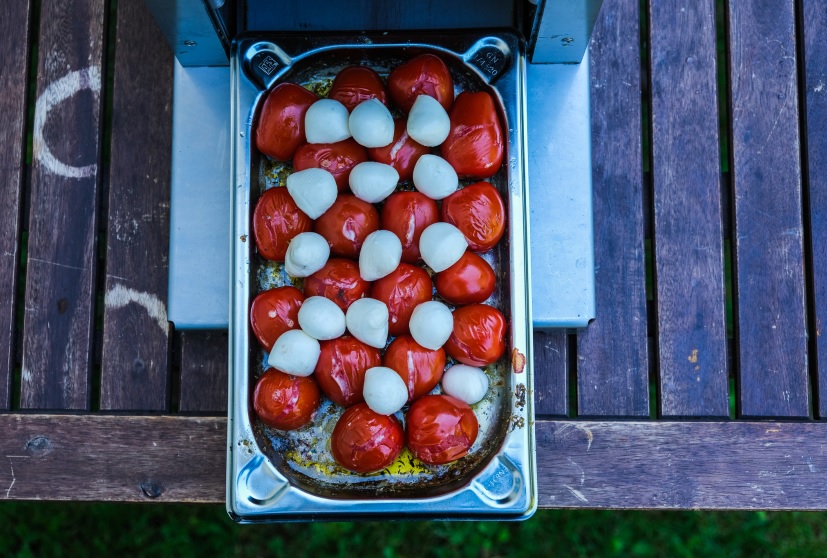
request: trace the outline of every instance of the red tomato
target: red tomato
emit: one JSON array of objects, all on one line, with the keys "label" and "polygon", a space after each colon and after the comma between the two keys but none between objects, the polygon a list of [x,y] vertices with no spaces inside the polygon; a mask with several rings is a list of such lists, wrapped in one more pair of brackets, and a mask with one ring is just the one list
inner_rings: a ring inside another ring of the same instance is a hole
[{"label": "red tomato", "polygon": [[478,435],[478,421],[473,411],[469,405],[455,398],[445,395],[427,395],[415,401],[411,406],[406,416],[407,445],[417,458],[426,463],[436,465],[448,463],[465,456]]},{"label": "red tomato", "polygon": [[309,377],[295,377],[272,368],[264,373],[257,381],[253,395],[253,406],[256,413],[263,423],[271,427],[281,430],[291,430],[299,428],[310,422],[313,414],[320,404],[320,393],[315,381]]},{"label": "red tomato", "polygon": [[495,287],[495,273],[489,264],[474,252],[466,251],[456,263],[435,276],[434,282],[437,293],[448,302],[457,305],[464,305],[482,302],[491,296]]},{"label": "red tomato", "polygon": [[381,227],[392,232],[400,239],[403,248],[402,261],[409,263],[417,263],[421,258],[419,247],[419,241],[423,230],[439,220],[439,210],[436,202],[432,199],[417,191],[394,192],[385,201],[381,215]]},{"label": "red tomato", "polygon": [[260,255],[267,259],[280,262],[284,261],[289,242],[298,234],[311,231],[313,226],[313,220],[298,208],[286,188],[282,187],[274,187],[265,191],[257,202],[253,217],[253,232],[257,248]]},{"label": "red tomato", "polygon": [[322,296],[334,301],[344,312],[354,300],[364,297],[371,285],[371,283],[361,278],[358,266],[354,261],[338,258],[331,258],[323,268],[304,279],[304,291],[306,296]]},{"label": "red tomato", "polygon": [[409,112],[417,96],[423,94],[433,97],[449,112],[454,101],[454,90],[452,77],[445,63],[435,55],[424,54],[414,58],[391,71],[388,80],[388,91],[393,102],[405,113]]},{"label": "red tomato", "polygon": [[502,237],[505,231],[505,209],[503,201],[496,189],[487,182],[479,182],[456,191],[442,201],[441,219],[456,226],[463,234],[468,242],[470,250],[477,252],[484,252],[494,247]]},{"label": "red tomato", "polygon": [[505,350],[505,337],[506,323],[504,317],[498,310],[483,304],[473,304],[457,308],[453,313],[454,323],[453,332],[444,346],[446,353],[457,361],[472,366],[481,367],[494,363],[501,357]]},{"label": "red tomato", "polygon": [[409,137],[406,130],[407,119],[396,119],[393,140],[388,146],[377,148],[371,148],[367,150],[371,160],[392,166],[399,173],[400,181],[408,181],[412,179],[414,166],[421,156],[430,152],[430,148],[423,146]]},{"label": "red tomato", "polygon": [[359,403],[347,409],[336,424],[331,437],[331,452],[335,460],[343,467],[356,473],[369,473],[378,471],[390,465],[400,453],[404,443],[404,431],[396,417],[377,414],[364,403]]},{"label": "red tomato", "polygon": [[383,360],[383,365],[394,370],[403,380],[408,387],[408,403],[429,393],[441,380],[446,362],[445,352],[442,348],[431,350],[423,347],[414,341],[410,335],[400,335],[393,340],[387,348]]},{"label": "red tomato", "polygon": [[451,165],[461,178],[488,178],[494,175],[500,168],[503,160],[504,142],[502,130],[492,97],[486,92],[463,92],[457,97],[450,115],[451,128],[448,137],[441,146],[441,154]]},{"label": "red tomato", "polygon": [[327,397],[335,403],[347,407],[364,400],[363,395],[364,377],[367,369],[381,365],[381,355],[379,349],[366,345],[354,337],[343,336],[338,338],[320,342],[321,352],[314,374],[321,390]]},{"label": "red tomato", "polygon": [[328,241],[332,255],[356,259],[366,236],[379,229],[379,218],[378,213],[373,205],[352,195],[339,195],[333,205],[322,215],[315,222],[314,230]]},{"label": "red tomato", "polygon": [[351,66],[343,69],[336,76],[331,87],[328,97],[340,102],[350,111],[362,102],[375,98],[387,106],[387,94],[381,78],[372,68],[361,66]]},{"label": "red tomato", "polygon": [[348,180],[353,167],[360,163],[368,160],[368,155],[366,149],[351,138],[343,141],[331,144],[304,144],[296,152],[293,159],[293,165],[295,172],[311,168],[319,168],[329,171],[334,177],[339,193],[347,190],[349,186]]},{"label": "red tomato", "polygon": [[373,282],[369,297],[386,303],[389,313],[389,334],[395,336],[407,333],[411,316],[416,306],[432,299],[433,284],[428,274],[421,268],[408,264],[400,263],[398,267],[388,275]]},{"label": "red tomato", "polygon": [[256,147],[262,153],[273,159],[280,161],[287,161],[291,159],[299,146],[305,142],[304,120],[307,109],[318,99],[317,95],[298,85],[290,83],[281,83],[271,90],[264,102],[255,132]]},{"label": "red tomato", "polygon": [[258,294],[251,304],[250,315],[251,327],[261,346],[267,351],[271,351],[276,340],[286,331],[298,328],[298,311],[306,297],[299,290],[291,286],[284,286],[266,290]]}]

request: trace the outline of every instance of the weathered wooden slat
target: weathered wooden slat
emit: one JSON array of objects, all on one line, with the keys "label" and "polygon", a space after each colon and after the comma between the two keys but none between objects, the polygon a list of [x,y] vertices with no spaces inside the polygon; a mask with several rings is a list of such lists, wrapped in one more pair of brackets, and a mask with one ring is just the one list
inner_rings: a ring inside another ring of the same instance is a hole
[{"label": "weathered wooden slat", "polygon": [[100,407],[106,410],[167,410],[169,405],[169,369],[170,337],[166,311],[169,239],[169,191],[171,163],[173,55],[143,0],[120,0],[118,4],[109,185],[109,213],[106,258],[105,302]]},{"label": "weathered wooden slat", "polygon": [[41,8],[38,54],[37,96],[34,121],[33,150],[21,393],[21,407],[31,409],[87,409],[90,405],[89,377],[94,359],[91,353],[94,316],[95,272],[101,124],[101,86],[105,0],[74,0],[63,2],[43,2]]},{"label": "weathered wooden slat", "polygon": [[659,509],[826,509],[827,500],[827,424],[811,422],[560,422],[537,422],[539,502],[542,507],[630,508]]},{"label": "weathered wooden slat", "polygon": [[[814,422],[656,422],[541,421],[536,423],[540,507],[676,509],[685,508],[728,509],[827,509],[827,424]],[[5,457],[0,472],[0,483],[9,499],[136,501],[224,502],[225,492],[226,418],[79,415],[16,415],[0,415],[0,449]]]},{"label": "weathered wooden slat", "polygon": [[4,457],[0,459],[0,486],[5,487],[6,499],[37,500],[148,501],[214,502],[223,500],[226,450],[226,418],[126,416],[97,415],[0,415],[0,446]]},{"label": "weathered wooden slat", "polygon": [[704,0],[690,4],[677,0],[650,2],[654,229],[657,296],[658,352],[662,416],[728,416],[728,392],[721,194],[718,127],[715,0]]},{"label": "weathered wooden slat", "polygon": [[225,414],[227,410],[228,370],[228,337],[226,331],[185,331],[180,334],[181,351],[179,411],[184,412]]},{"label": "weathered wooden slat", "polygon": [[647,338],[642,194],[641,103],[639,42],[639,3],[633,0],[606,0],[596,23],[590,48],[591,68],[592,147],[597,318],[578,338],[578,414],[582,416],[644,416],[649,414]]},{"label": "weathered wooden slat", "polygon": [[728,2],[733,178],[734,185],[737,332],[740,372],[740,408],[742,416],[805,417],[809,415],[806,313],[803,246],[802,195],[794,4],[793,0],[775,3],[771,10],[760,0]]},{"label": "weathered wooden slat", "polygon": [[807,181],[809,188],[809,211],[811,227],[812,272],[815,310],[816,358],[818,373],[818,413],[821,418],[827,417],[827,335],[823,334],[823,324],[827,325],[827,40],[827,10],[821,0],[803,0],[803,12],[804,54],[806,106]]},{"label": "weathered wooden slat", "polygon": [[24,183],[26,104],[28,69],[31,0],[13,0],[4,6],[5,11],[0,38],[0,81],[3,85],[3,94],[0,98],[0,211],[3,215],[0,219],[0,408],[9,409],[11,401],[10,391],[11,373],[15,366],[16,308],[15,300],[17,295],[20,251],[21,212]]},{"label": "weathered wooden slat", "polygon": [[552,331],[535,331],[533,340],[534,360],[533,372],[534,376],[534,411],[537,416],[569,416],[569,371],[567,362],[569,357],[568,342],[568,337],[564,332]]}]

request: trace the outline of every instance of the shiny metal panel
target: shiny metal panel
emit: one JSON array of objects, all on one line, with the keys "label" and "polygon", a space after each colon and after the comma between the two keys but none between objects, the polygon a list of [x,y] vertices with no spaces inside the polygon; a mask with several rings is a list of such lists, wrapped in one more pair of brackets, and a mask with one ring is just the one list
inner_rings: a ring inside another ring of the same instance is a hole
[{"label": "shiny metal panel", "polygon": [[[205,0],[146,0],[147,5],[170,45],[178,61],[184,66],[228,66],[227,53],[222,42],[222,37],[211,18],[210,11],[212,7],[205,4]],[[213,5],[224,4],[215,0],[209,0]]]},{"label": "shiny metal panel", "polygon": [[174,73],[173,114],[173,141],[170,212],[170,241],[168,299],[168,316],[177,329],[226,329],[229,315],[230,165],[230,67],[184,67],[176,60]]},{"label": "shiny metal panel", "polygon": [[533,64],[550,63],[576,64],[580,63],[586,51],[596,19],[603,0],[539,0],[528,47],[529,59]]},{"label": "shiny metal panel", "polygon": [[527,119],[529,175],[531,187],[530,219],[532,234],[532,295],[534,328],[583,328],[596,316],[593,237],[591,131],[588,53],[580,65],[528,65],[527,84],[529,110]]}]

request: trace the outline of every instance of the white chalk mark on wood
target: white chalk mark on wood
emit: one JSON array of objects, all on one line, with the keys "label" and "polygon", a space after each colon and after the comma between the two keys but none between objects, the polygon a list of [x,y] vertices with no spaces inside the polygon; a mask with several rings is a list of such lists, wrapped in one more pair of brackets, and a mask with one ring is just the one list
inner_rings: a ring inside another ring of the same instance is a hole
[{"label": "white chalk mark on wood", "polygon": [[580,486],[583,486],[585,482],[585,471],[582,466],[581,466],[569,457],[567,457],[568,461],[576,468],[579,470],[580,476]]},{"label": "white chalk mark on wood", "polygon": [[7,489],[6,492],[5,498],[8,499],[10,495],[10,493],[16,481],[12,462],[13,461],[9,460],[10,470],[12,479],[10,484]]},{"label": "white chalk mark on wood", "polygon": [[156,296],[152,294],[135,290],[121,285],[116,285],[106,293],[105,300],[105,306],[109,309],[116,309],[124,307],[132,303],[137,304],[145,309],[150,317],[154,319],[165,335],[168,335],[169,324],[167,319],[167,315],[164,303]]},{"label": "white chalk mark on wood", "polygon": [[16,478],[13,467],[12,458],[27,458],[31,456],[13,456],[9,455],[11,456],[6,456],[9,461],[10,471],[12,479],[11,482],[6,491],[5,497],[7,500],[10,496],[10,493],[13,487],[16,482]]},{"label": "white chalk mark on wood", "polygon": [[81,167],[69,165],[57,159],[52,153],[44,137],[44,128],[50,112],[55,106],[72,97],[86,88],[99,96],[101,88],[101,75],[99,66],[91,66],[70,73],[49,85],[38,98],[35,109],[33,139],[33,150],[35,158],[51,173],[70,178],[80,179],[92,176],[97,172],[97,165],[93,164]]},{"label": "white chalk mark on wood", "polygon": [[584,495],[578,490],[575,489],[567,485],[562,485],[570,491],[575,498],[581,502],[586,503],[588,503],[588,501]]}]

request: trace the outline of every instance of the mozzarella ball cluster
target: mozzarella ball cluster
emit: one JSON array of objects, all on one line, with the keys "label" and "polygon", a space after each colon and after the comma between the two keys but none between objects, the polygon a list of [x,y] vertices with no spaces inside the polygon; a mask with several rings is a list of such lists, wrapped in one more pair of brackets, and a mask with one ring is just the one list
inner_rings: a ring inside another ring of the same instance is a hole
[{"label": "mozzarella ball cluster", "polygon": [[[313,293],[306,291],[295,318],[285,318],[278,308],[256,319],[279,321],[279,333],[266,360],[269,366],[290,375],[304,377],[331,372],[330,368],[357,366],[346,357],[324,358],[325,344],[345,338],[377,358],[360,360],[352,385],[336,388],[362,391],[335,399],[364,403],[378,415],[395,415],[414,402],[414,394],[440,392],[473,406],[488,393],[489,382],[484,367],[500,358],[475,366],[458,362],[463,359],[450,351],[457,331],[453,311],[461,305],[434,288],[433,272],[453,286],[470,273],[462,267],[466,253],[472,248],[474,224],[439,215],[438,208],[462,192],[458,172],[443,155],[441,145],[463,133],[450,111],[454,93],[435,97],[421,91],[403,103],[390,85],[390,96],[383,91],[364,99],[364,91],[349,91],[316,100],[303,108],[302,133],[298,140],[313,157],[287,176],[285,185],[291,199],[264,215],[257,225],[256,243],[287,243],[283,269],[292,279],[313,281]],[[422,374],[411,355],[433,355],[438,368],[428,375],[428,385],[420,385]],[[489,272],[490,282],[478,297],[481,303],[493,292],[494,271]],[[399,108],[410,107],[406,117],[388,105],[388,95]],[[389,345],[394,339],[408,343],[393,350],[393,359]],[[383,210],[392,205],[407,208],[393,215]],[[305,215],[314,223],[299,229],[291,223],[306,222]],[[475,255],[474,266],[489,265]],[[354,247],[352,252],[342,252],[341,243]],[[417,212],[416,203],[432,209]],[[319,387],[324,394],[327,384],[319,379]]]}]

